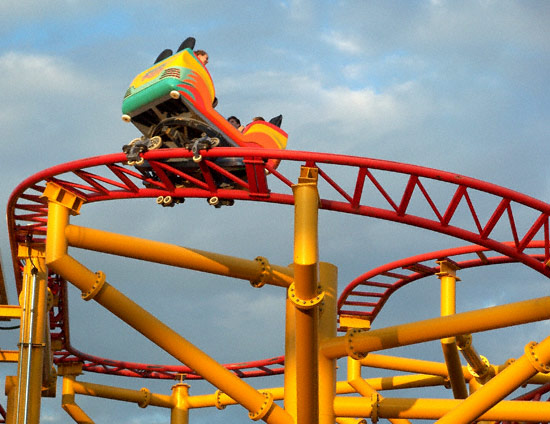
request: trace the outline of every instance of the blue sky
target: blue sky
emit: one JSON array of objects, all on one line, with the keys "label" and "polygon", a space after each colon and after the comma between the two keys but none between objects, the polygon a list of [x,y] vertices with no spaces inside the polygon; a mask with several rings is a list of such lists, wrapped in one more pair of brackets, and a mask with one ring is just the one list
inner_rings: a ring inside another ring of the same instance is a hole
[{"label": "blue sky", "polygon": [[[3,182],[0,189],[1,205],[20,181],[45,168],[80,158],[118,152],[138,131],[120,120],[121,98],[134,75],[148,67],[163,48],[175,48],[190,34],[210,56],[209,68],[219,100],[218,111],[226,116],[237,115],[245,123],[258,114],[267,118],[283,113],[290,149],[355,155],[409,163],[456,172],[517,190],[543,200],[549,199],[547,142],[550,128],[550,27],[550,2],[469,0],[460,3],[442,0],[404,1],[166,1],[156,4],[139,0],[130,2],[7,0],[0,3],[0,117]],[[135,264],[124,272],[117,259],[80,254],[91,269],[103,269],[111,282],[175,326],[190,340],[222,362],[258,359],[282,354],[282,294],[277,290],[252,291],[242,284],[171,269],[167,271]],[[281,265],[292,261],[292,208],[237,204],[227,210],[214,210],[198,200],[169,210],[157,208],[153,200],[85,208],[78,224],[249,258],[262,255]],[[464,243],[387,223],[321,212],[321,259],[338,265],[341,287],[368,269],[411,255]],[[172,361],[94,305],[79,301],[77,292],[71,294],[74,345],[93,354],[143,362]],[[545,283],[537,274],[514,267],[513,272],[467,273],[471,283],[485,298],[466,301],[464,309],[527,298]],[[380,316],[379,326],[437,315],[438,300],[433,281],[406,293],[387,304],[388,313]],[[117,419],[133,423],[167,422],[168,412],[151,408],[144,411],[132,405],[80,398],[79,403],[99,423]],[[248,422],[245,410],[230,407],[224,411],[192,411],[191,422]],[[495,363],[520,354],[528,336],[538,340],[545,336],[544,326],[523,332],[517,345],[509,340],[510,353],[491,352],[490,342],[480,341]],[[82,379],[169,393],[171,383],[123,381],[90,375]],[[11,302],[15,302],[6,227],[0,229],[0,246]],[[61,400],[44,400],[43,422],[72,422],[59,406]],[[407,307],[414,297],[430,299],[420,312]],[[192,385],[191,394],[212,392],[207,384]],[[3,349],[14,343],[13,335],[0,334]],[[442,360],[437,345],[426,357]],[[254,383],[258,386],[282,384],[277,380]],[[521,291],[515,283],[522,280],[526,289]],[[497,282],[507,289],[492,290]]]}]

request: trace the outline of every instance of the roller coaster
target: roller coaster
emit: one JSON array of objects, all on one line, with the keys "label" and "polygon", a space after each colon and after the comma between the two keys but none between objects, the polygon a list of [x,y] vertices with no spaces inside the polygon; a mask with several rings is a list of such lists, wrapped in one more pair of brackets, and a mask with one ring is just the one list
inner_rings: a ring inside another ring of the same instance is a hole
[{"label": "roller coaster", "polygon": [[[524,346],[524,354],[497,365],[476,351],[472,335],[550,319],[550,296],[458,312],[457,281],[462,270],[511,263],[523,265],[545,277],[550,277],[550,204],[493,184],[446,171],[364,157],[286,150],[286,133],[267,122],[247,136],[231,129],[213,111],[214,90],[193,91],[197,74],[190,74],[193,82],[182,88],[181,81],[154,96],[155,106],[122,111],[144,135],[121,152],[65,163],[39,172],[17,185],[7,204],[7,221],[18,304],[9,304],[4,285],[0,286],[1,319],[21,321],[18,350],[2,350],[2,361],[18,363],[17,375],[5,378],[6,407],[0,410],[6,423],[39,423],[42,397],[57,397],[58,380],[62,378],[61,406],[76,423],[94,423],[77,401],[83,395],[165,409],[170,423],[191,423],[193,408],[213,408],[223,414],[226,406],[239,405],[247,410],[251,420],[277,424],[388,422],[405,424],[427,419],[441,424],[550,422],[550,403],[545,401],[550,390],[550,338],[544,336]],[[250,282],[253,289],[275,285],[284,300],[285,343],[280,352],[267,359],[221,364],[122,293],[104,272],[91,270],[72,254],[76,248],[197,271]],[[263,256],[247,259],[71,224],[94,202],[125,202],[131,199],[153,199],[166,207],[190,199],[207,199],[211,206],[231,205],[245,209],[248,202],[285,205],[294,209],[293,264],[277,265]],[[364,272],[338,292],[337,265],[320,261],[323,251],[319,241],[319,210],[369,220],[375,218],[459,239],[459,246],[406,258]],[[80,290],[83,301],[94,301],[173,357],[175,364],[134,363],[83,352],[71,344],[69,317],[79,312],[68,305],[68,283]],[[396,291],[421,279],[439,279],[440,316],[378,329],[374,321]],[[96,374],[170,381],[172,391],[164,394],[90,382]],[[384,351],[403,346],[419,347],[440,340],[442,362],[389,355]],[[442,397],[391,397],[392,390],[402,389],[421,394],[423,388],[441,388]],[[248,378],[284,376],[283,387],[254,388]],[[195,380],[207,380],[216,390],[210,394],[192,395]],[[195,60],[189,48],[177,53],[188,63]],[[374,377],[379,369],[394,373],[391,377]],[[195,69],[207,78],[194,61],[183,69]]]}]

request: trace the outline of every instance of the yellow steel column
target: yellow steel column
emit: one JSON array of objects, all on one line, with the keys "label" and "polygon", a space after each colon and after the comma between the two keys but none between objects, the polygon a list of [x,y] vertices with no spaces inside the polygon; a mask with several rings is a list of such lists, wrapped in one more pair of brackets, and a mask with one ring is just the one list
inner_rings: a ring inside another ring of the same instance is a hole
[{"label": "yellow steel column", "polygon": [[[454,397],[458,399],[464,399],[468,395],[456,342],[455,336],[441,339],[441,343],[445,361],[449,374],[449,378]],[[441,316],[455,315],[456,311],[456,282],[461,280],[456,277],[456,271],[459,267],[451,261],[449,259],[438,261],[440,265],[440,271],[437,275],[441,283]]]},{"label": "yellow steel column", "polygon": [[22,310],[19,345],[18,379],[17,384],[16,422],[28,424],[38,423],[40,419],[41,396],[46,342],[46,334],[47,294],[47,274],[44,257],[44,245],[19,246],[19,257],[25,257],[25,264],[23,274],[23,285],[20,300]]},{"label": "yellow steel column", "polygon": [[252,420],[261,420],[275,424],[288,424],[292,419],[283,409],[273,402],[272,396],[260,393],[248,384],[222,366],[173,330],[107,283],[102,272],[93,273],[67,254],[67,241],[64,233],[69,221],[69,207],[64,205],[74,202],[69,192],[58,194],[54,193],[49,197],[46,261],[49,267],[81,290],[83,299],[88,300],[93,299],[174,357],[195,370],[208,381],[230,396],[250,411],[249,415]]},{"label": "yellow steel column", "polygon": [[295,423],[297,420],[297,386],[296,363],[296,311],[294,303],[290,301],[287,291],[286,303],[285,332],[285,350],[284,373],[284,407],[286,411],[292,418]]},{"label": "yellow steel column", "polygon": [[[319,321],[319,339],[336,336],[337,330],[337,267],[328,263],[320,262],[320,285],[325,294]],[[334,424],[335,418],[333,408],[333,404],[336,391],[336,360],[327,358],[319,352],[319,424]]]},{"label": "yellow steel column", "polygon": [[454,409],[441,418],[437,423],[440,424],[467,424],[481,416],[495,405],[520,386],[527,380],[538,372],[546,373],[550,372],[550,336],[539,344],[532,342],[525,347],[525,354],[489,381]]},{"label": "yellow steel column", "polygon": [[295,209],[294,252],[294,282],[289,289],[289,299],[295,303],[296,311],[296,332],[297,424],[318,424],[318,306],[321,300],[318,291],[318,215],[319,197],[317,187],[317,168],[302,167],[298,184],[293,186]]},{"label": "yellow steel column", "polygon": [[17,376],[6,376],[5,385],[5,395],[7,396],[6,419],[6,424],[14,424],[15,422],[16,403],[17,393]]},{"label": "yellow steel column", "polygon": [[187,400],[189,392],[189,385],[184,383],[178,383],[172,387],[173,393],[172,391],[173,406],[171,410],[171,417],[170,424],[189,424],[189,406]]}]

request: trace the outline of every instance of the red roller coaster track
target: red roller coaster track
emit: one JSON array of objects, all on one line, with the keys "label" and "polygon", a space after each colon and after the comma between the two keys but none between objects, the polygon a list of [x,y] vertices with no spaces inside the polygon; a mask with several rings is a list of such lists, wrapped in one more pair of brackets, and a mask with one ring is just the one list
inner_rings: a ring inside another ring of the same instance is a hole
[{"label": "red roller coaster track", "polygon": [[[526,195],[492,184],[453,173],[411,165],[373,159],[339,155],[306,152],[236,148],[216,148],[201,152],[203,160],[199,163],[200,177],[190,175],[169,165],[166,160],[172,158],[191,158],[193,153],[182,149],[163,149],[149,152],[144,155],[158,178],[143,175],[131,167],[125,166],[126,156],[120,153],[79,160],[49,168],[26,179],[13,191],[7,206],[8,226],[17,290],[21,289],[21,264],[17,258],[17,245],[30,240],[39,241],[44,239],[47,225],[47,204],[41,197],[46,182],[53,181],[90,202],[137,198],[153,198],[170,195],[174,198],[212,198],[293,204],[292,186],[294,177],[282,174],[289,164],[295,163],[319,169],[320,208],[329,210],[377,218],[415,226],[461,239],[474,245],[417,256],[377,268],[357,278],[349,284],[340,296],[339,314],[366,317],[372,321],[392,293],[403,285],[436,272],[439,268],[421,264],[425,261],[468,254],[477,255],[477,259],[469,259],[458,262],[462,268],[505,262],[520,262],[546,276],[550,275],[548,264],[550,258],[549,225],[550,205]],[[59,294],[60,302],[51,312],[52,339],[60,340],[64,348],[55,353],[56,362],[84,361],[84,370],[128,376],[155,378],[173,378],[176,373],[186,373],[188,379],[201,378],[186,367],[129,363],[95,357],[79,351],[70,345],[67,306],[64,281],[53,274],[50,278],[50,289]],[[284,357],[278,357],[265,360],[224,365],[242,377],[264,376],[283,373]],[[218,166],[214,160],[221,157],[242,158],[246,171],[246,180]],[[233,183],[230,189],[217,188],[213,174],[220,174]],[[192,182],[193,187],[176,187],[173,183],[175,175]],[[267,159],[281,160],[281,166],[276,170],[265,163]],[[390,283],[376,281],[380,275],[391,279]]]}]

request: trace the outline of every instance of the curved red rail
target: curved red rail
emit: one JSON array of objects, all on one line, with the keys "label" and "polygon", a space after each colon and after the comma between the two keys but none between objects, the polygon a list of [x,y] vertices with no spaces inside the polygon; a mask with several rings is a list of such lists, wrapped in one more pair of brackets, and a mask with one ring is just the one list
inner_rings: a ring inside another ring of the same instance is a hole
[{"label": "curved red rail", "polygon": [[[461,269],[473,268],[483,266],[516,262],[513,258],[497,254],[484,247],[476,245],[457,247],[426,253],[398,260],[370,270],[351,281],[342,292],[338,301],[338,315],[361,316],[372,322],[392,294],[405,285],[423,278],[434,275],[440,272],[440,265],[434,265],[434,261],[446,259],[452,261]],[[540,251],[544,246],[543,241],[532,241],[526,248]],[[543,254],[534,252],[531,257],[536,260],[543,260]],[[513,247],[514,242],[504,242]]]},{"label": "curved red rail", "polygon": [[[319,168],[319,187],[322,209],[373,217],[415,226],[456,237],[477,245],[466,249],[496,252],[502,257],[493,261],[519,261],[548,277],[550,270],[546,264],[550,260],[549,225],[550,205],[520,193],[485,182],[460,175],[423,167],[367,158],[307,152],[238,148],[216,148],[202,153],[203,159],[199,164],[201,176],[190,175],[165,163],[168,158],[191,158],[192,153],[183,149],[163,149],[149,152],[144,155],[158,178],[143,175],[132,168],[124,166],[126,156],[121,153],[95,157],[59,165],[40,172],[22,182],[11,195],[7,208],[9,236],[18,292],[21,284],[21,266],[16,255],[17,245],[31,238],[36,241],[44,238],[47,225],[47,203],[40,197],[47,181],[52,181],[81,196],[88,202],[160,196],[218,198],[293,204],[292,186],[294,177],[284,175],[282,171],[288,162],[298,162],[305,166]],[[405,275],[394,272],[396,284],[378,285],[373,278],[382,271],[389,275],[402,263],[398,261],[390,269],[378,268],[354,280],[340,296],[339,313],[374,318],[391,293],[407,282],[435,272],[435,268]],[[54,336],[64,341],[65,348],[56,353],[56,362],[83,360],[90,371],[162,378],[163,373],[187,373],[187,367],[155,366],[112,361],[79,352],[70,346],[67,308],[52,311],[58,331]],[[282,357],[226,366],[242,376],[270,375],[282,372]],[[214,160],[221,157],[242,158],[246,172],[246,180],[218,166]],[[217,188],[214,174],[222,175],[234,185],[231,189]],[[192,181],[193,187],[175,187],[173,175]],[[360,292],[359,286],[382,287],[385,291]],[[265,162],[269,159],[281,160],[281,166],[276,170]],[[463,218],[459,210],[465,211],[470,223],[458,222]],[[537,248],[537,253],[526,253],[528,247]],[[530,243],[536,238],[542,240],[534,246]],[[425,259],[414,257],[417,265]]]}]

